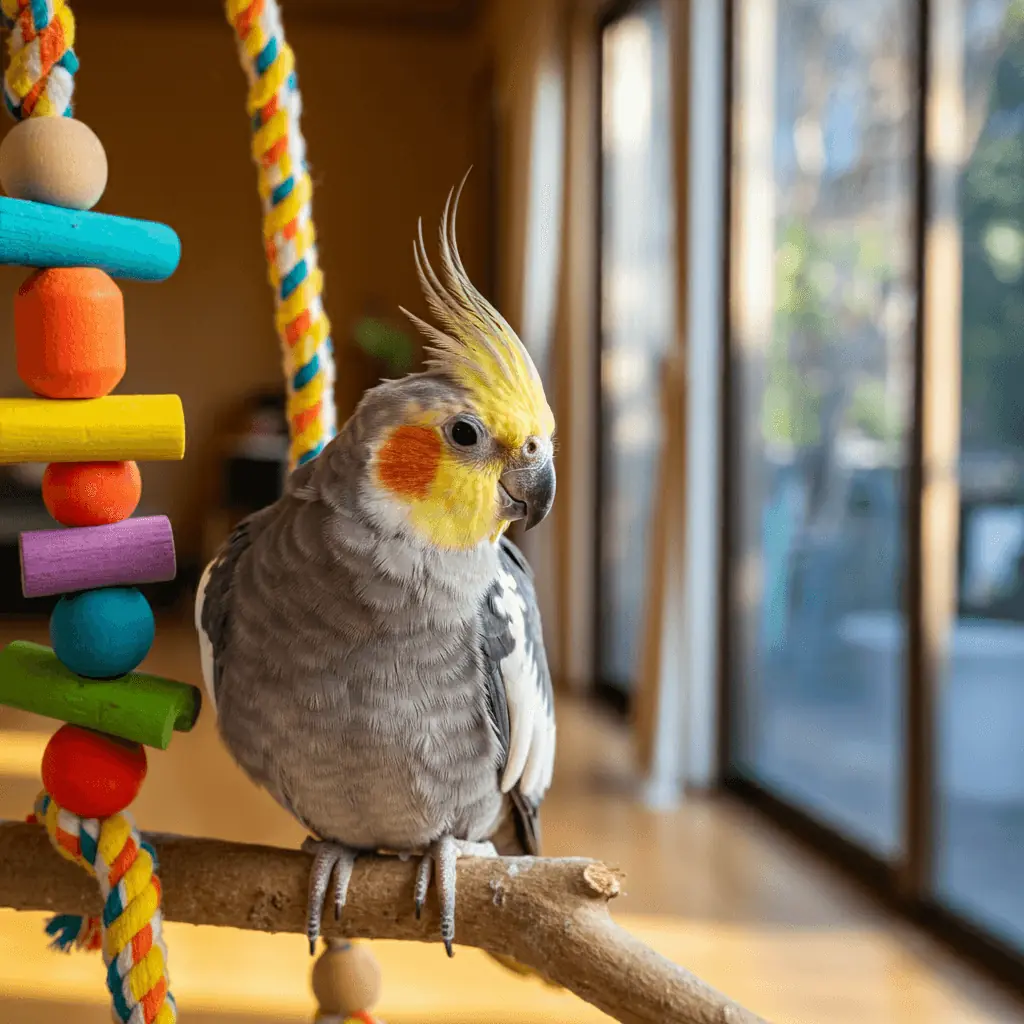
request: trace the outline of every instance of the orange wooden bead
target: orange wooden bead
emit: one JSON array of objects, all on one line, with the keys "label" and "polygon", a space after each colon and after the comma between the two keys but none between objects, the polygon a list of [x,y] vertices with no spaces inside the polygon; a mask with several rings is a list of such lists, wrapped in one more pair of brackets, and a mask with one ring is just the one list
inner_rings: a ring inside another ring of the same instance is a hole
[{"label": "orange wooden bead", "polygon": [[116,283],[104,272],[95,268],[53,268],[36,271],[20,286],[14,305],[18,374],[37,395],[57,399],[99,398],[109,394],[125,374],[126,362],[123,297]]},{"label": "orange wooden bead", "polygon": [[51,516],[60,524],[71,527],[106,525],[127,519],[135,510],[141,497],[142,487],[141,475],[135,462],[92,462],[88,463],[56,463],[48,465],[43,475],[42,490],[43,500]]},{"label": "orange wooden bead", "polygon": [[143,745],[72,725],[64,725],[51,737],[43,754],[42,767],[43,786],[58,805],[75,814],[89,818],[107,817],[127,808],[137,796],[147,771],[147,759]]}]

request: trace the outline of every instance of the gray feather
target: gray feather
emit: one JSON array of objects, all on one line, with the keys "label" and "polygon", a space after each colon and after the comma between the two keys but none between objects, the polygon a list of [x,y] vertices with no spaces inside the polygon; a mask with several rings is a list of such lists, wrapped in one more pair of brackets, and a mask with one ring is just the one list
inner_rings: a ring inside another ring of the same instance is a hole
[{"label": "gray feather", "polygon": [[358,849],[421,849],[445,834],[476,841],[495,837],[512,819],[524,850],[535,848],[537,794],[503,793],[500,783],[525,690],[503,672],[521,653],[509,639],[510,625],[484,615],[497,582],[513,579],[527,602],[526,620],[534,665],[543,665],[537,697],[550,715],[550,685],[529,574],[514,547],[487,543],[469,551],[442,551],[426,545],[393,518],[394,513],[364,487],[372,440],[411,398],[429,405],[458,399],[447,382],[427,374],[379,386],[368,393],[353,419],[316,460],[297,471],[280,501],[239,526],[208,571],[198,619],[212,652],[218,728],[235,761],[316,835]]}]

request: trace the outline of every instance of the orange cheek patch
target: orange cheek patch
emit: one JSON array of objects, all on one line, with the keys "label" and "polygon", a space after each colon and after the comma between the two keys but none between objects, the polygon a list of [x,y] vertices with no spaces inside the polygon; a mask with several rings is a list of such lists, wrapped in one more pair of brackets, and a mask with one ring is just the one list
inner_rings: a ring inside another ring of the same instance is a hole
[{"label": "orange cheek patch", "polygon": [[377,468],[379,479],[384,487],[404,497],[425,498],[436,475],[441,456],[441,439],[434,429],[428,427],[402,426],[395,431],[377,453]]}]

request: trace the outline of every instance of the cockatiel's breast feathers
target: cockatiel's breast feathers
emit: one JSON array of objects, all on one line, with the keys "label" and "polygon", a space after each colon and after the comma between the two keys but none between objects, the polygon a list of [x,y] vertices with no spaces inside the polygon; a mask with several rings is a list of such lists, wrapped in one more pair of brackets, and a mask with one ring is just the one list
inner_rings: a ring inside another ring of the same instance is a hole
[{"label": "cockatiel's breast feathers", "polygon": [[440,229],[440,278],[431,266],[424,243],[421,221],[414,251],[418,274],[429,308],[446,330],[435,328],[407,310],[402,310],[427,337],[428,367],[445,374],[463,388],[481,421],[508,449],[519,449],[532,437],[548,442],[556,426],[539,374],[528,351],[509,324],[472,284],[462,263],[455,236],[455,223],[460,190],[447,201]]}]

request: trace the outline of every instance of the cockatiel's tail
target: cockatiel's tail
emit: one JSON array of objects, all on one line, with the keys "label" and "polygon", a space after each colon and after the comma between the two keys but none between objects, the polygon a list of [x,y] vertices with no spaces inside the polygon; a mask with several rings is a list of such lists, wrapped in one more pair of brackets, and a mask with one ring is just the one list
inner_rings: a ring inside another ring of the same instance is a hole
[{"label": "cockatiel's tail", "polygon": [[554,496],[554,476],[551,464],[554,421],[537,368],[524,345],[506,321],[472,284],[462,263],[454,236],[458,193],[449,196],[440,230],[440,275],[430,266],[421,228],[413,252],[427,303],[445,331],[402,309],[428,338],[428,374],[451,383],[450,400],[407,405],[400,423],[380,441],[373,460],[374,482],[381,492],[402,504],[407,518],[429,542],[445,549],[471,549],[485,539],[496,540],[513,520],[525,518],[528,529],[547,514]]}]

